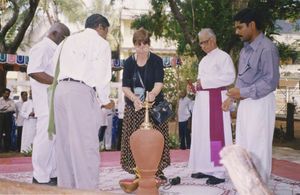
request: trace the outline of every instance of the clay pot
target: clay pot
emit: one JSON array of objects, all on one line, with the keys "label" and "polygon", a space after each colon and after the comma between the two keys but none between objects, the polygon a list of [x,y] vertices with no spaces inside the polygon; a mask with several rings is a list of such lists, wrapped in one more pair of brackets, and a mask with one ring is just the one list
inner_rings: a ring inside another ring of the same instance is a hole
[{"label": "clay pot", "polygon": [[164,138],[162,134],[158,130],[152,129],[139,129],[132,134],[130,138],[130,146],[137,168],[141,175],[139,182],[138,187],[136,194],[149,195],[159,194],[156,186],[155,175],[158,169],[159,162],[160,162],[164,144]]}]

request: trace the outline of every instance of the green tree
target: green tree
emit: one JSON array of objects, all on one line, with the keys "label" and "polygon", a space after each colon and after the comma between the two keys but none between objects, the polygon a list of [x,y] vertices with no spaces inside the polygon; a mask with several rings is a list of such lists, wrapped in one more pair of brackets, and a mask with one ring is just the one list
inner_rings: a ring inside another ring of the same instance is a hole
[{"label": "green tree", "polygon": [[[296,19],[300,17],[299,6],[299,0],[186,0],[182,1],[176,0],[151,0],[153,10],[148,13],[137,18],[132,24],[132,28],[136,29],[143,27],[156,37],[159,38],[163,37],[177,42],[177,53],[181,56],[188,56],[190,60],[185,60],[184,66],[180,67],[180,77],[175,75],[173,79],[181,80],[181,84],[171,85],[169,89],[165,89],[166,93],[171,93],[165,95],[173,97],[175,91],[179,89],[178,85],[186,86],[185,78],[190,77],[195,83],[198,63],[204,55],[198,43],[198,38],[197,33],[203,28],[212,28],[216,35],[218,46],[223,50],[229,53],[236,64],[238,58],[238,54],[242,46],[242,43],[235,34],[233,17],[240,9],[249,7],[258,9],[258,13],[263,13],[262,19],[264,28],[263,31],[269,36],[275,33],[275,20],[280,19]],[[169,80],[165,79],[165,86],[168,85]],[[196,56],[197,60],[192,59]],[[176,104],[178,103],[178,95]],[[168,71],[166,77],[168,78]]]},{"label": "green tree", "polygon": [[258,9],[258,12],[263,14],[262,18],[263,22],[264,30],[269,36],[275,33],[275,20],[280,19],[298,19],[300,15],[299,9],[300,5],[300,0],[216,0],[187,0],[183,1],[173,0],[152,0],[153,11],[136,19],[131,26],[134,28],[138,28],[142,26],[148,30],[157,37],[164,37],[168,39],[177,41],[177,50],[179,55],[197,56],[198,60],[200,60],[204,54],[198,45],[197,34],[201,29],[209,27],[213,29],[216,34],[219,47],[231,54],[235,60],[238,52],[242,45],[241,42],[234,33],[234,29],[233,16],[242,8],[249,7]]},{"label": "green tree", "polygon": [[293,47],[284,43],[278,43],[277,46],[280,54],[280,58],[282,62],[282,64],[288,64],[288,61],[291,60],[292,60],[293,63],[299,56],[300,56],[298,51],[295,50],[297,49]]},{"label": "green tree", "polygon": [[[15,54],[22,41],[24,37],[25,33],[34,17],[37,7],[39,3],[39,0],[4,0],[1,4],[1,8],[0,13],[1,17],[0,26],[0,52],[3,53]],[[0,70],[0,90],[6,86],[6,78],[7,70]]]},{"label": "green tree", "polygon": [[[90,11],[82,0],[41,0],[41,1],[39,6],[46,16],[50,24],[51,25],[57,22],[61,22],[61,16],[66,17],[69,23],[78,24],[83,24],[87,16]],[[93,6],[96,9],[98,9],[98,4],[100,5],[102,4],[102,1],[100,0],[99,3]]]},{"label": "green tree", "polygon": [[[0,52],[3,53],[15,54],[19,48],[23,48],[24,45],[30,46],[32,33],[39,27],[39,24],[46,16],[49,26],[57,22],[61,22],[61,18],[63,17],[67,19],[69,23],[79,26],[83,26],[87,16],[93,13],[100,13],[108,16],[109,21],[113,20],[114,21],[111,25],[110,30],[112,33],[113,37],[119,37],[118,16],[110,13],[113,13],[112,3],[105,5],[103,0],[95,0],[89,1],[91,5],[88,7],[83,0],[11,0],[2,0],[0,3],[0,13],[1,17],[0,24]],[[6,86],[6,78],[7,70],[0,70],[0,90]],[[28,40],[23,41],[26,31],[28,31]]]}]

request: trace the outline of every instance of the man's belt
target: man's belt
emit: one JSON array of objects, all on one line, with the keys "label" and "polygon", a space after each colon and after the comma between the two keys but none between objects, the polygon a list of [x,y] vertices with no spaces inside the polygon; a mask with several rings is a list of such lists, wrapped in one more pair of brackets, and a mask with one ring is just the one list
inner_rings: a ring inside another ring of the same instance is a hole
[{"label": "man's belt", "polygon": [[85,84],[83,81],[79,80],[78,80],[71,78],[67,77],[69,78],[65,78],[58,81],[68,81],[77,82]]},{"label": "man's belt", "polygon": [[[69,78],[65,78],[58,81],[60,82],[63,81],[67,81],[78,82],[84,84],[88,86],[88,85],[84,83],[86,82],[79,80],[78,80],[68,77]],[[93,91],[96,91],[96,87],[91,87],[95,90]]]}]

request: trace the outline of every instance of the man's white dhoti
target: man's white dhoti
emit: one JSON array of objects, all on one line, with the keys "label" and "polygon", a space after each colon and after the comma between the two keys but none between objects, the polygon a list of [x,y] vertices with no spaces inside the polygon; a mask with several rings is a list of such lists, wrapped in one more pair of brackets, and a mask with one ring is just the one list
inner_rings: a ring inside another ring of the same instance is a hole
[{"label": "man's white dhoti", "polygon": [[23,127],[22,137],[21,144],[21,153],[23,153],[32,149],[31,146],[32,143],[33,145],[33,141],[36,134],[36,125],[37,119],[32,117],[29,118],[24,120]]},{"label": "man's white dhoti", "polygon": [[272,91],[271,93],[264,97],[256,100],[249,98],[240,101],[237,113],[236,130],[236,144],[241,146],[245,149],[250,153],[254,164],[258,172],[261,176],[264,182],[267,183],[271,173],[272,157],[272,143],[275,123],[276,103],[274,95]]},{"label": "man's white dhoti", "polygon": [[[189,166],[194,172],[200,172],[215,176],[219,178],[223,178],[225,169],[223,166],[215,166],[211,159],[211,154],[210,131],[207,129],[210,129],[210,118],[209,91],[197,91],[193,112],[192,127],[192,136],[190,153]],[[229,145],[232,144],[231,120],[229,112],[223,112],[223,117],[224,135],[225,145]],[[226,91],[222,91],[222,102],[227,98]]]},{"label": "man's white dhoti", "polygon": [[20,115],[24,118],[23,127],[22,137],[21,144],[21,153],[31,150],[31,144],[33,144],[33,141],[36,134],[36,126],[37,118],[35,117],[29,116],[30,114],[33,110],[33,104],[31,99],[27,100],[29,101],[24,102],[24,103],[20,112]]},{"label": "man's white dhoti", "polygon": [[56,166],[55,145],[55,137],[54,135],[51,141],[49,138],[48,133],[49,115],[45,115],[47,116],[39,116],[37,120],[37,126],[36,124],[37,131],[33,141],[33,146],[40,146],[38,147],[33,147],[32,158],[32,163],[34,168],[33,173],[33,177],[37,179],[40,183],[45,183],[49,182],[49,179],[57,177],[56,170]]}]

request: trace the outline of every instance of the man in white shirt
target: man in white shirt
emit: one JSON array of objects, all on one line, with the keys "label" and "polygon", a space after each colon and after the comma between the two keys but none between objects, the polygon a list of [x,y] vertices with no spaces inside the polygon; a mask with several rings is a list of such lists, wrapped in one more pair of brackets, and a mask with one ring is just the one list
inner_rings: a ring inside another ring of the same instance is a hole
[{"label": "man in white shirt", "polygon": [[190,134],[190,130],[188,130],[188,119],[189,119],[191,115],[191,111],[192,101],[187,97],[186,96],[187,93],[185,89],[182,89],[180,95],[181,96],[179,100],[178,115],[179,129],[180,145],[180,149],[184,150],[186,149],[190,149],[190,145],[191,139]]},{"label": "man in white shirt", "polygon": [[225,182],[225,169],[219,162],[220,158],[219,153],[223,147],[232,143],[231,121],[229,112],[222,112],[222,102],[227,98],[226,93],[226,87],[234,82],[235,76],[235,71],[233,63],[229,55],[217,47],[215,33],[210,29],[203,29],[198,33],[199,43],[202,49],[207,55],[203,57],[198,66],[197,89],[194,108],[193,107],[192,128],[192,137],[190,153],[189,166],[194,172],[192,175],[193,178],[208,178],[206,184],[213,185]]},{"label": "man in white shirt", "polygon": [[38,43],[30,50],[29,57],[29,62],[27,70],[27,73],[30,77],[30,82],[32,90],[33,102],[33,106],[35,109],[35,115],[37,118],[37,132],[33,142],[32,165],[33,163],[33,183],[52,185],[56,185],[56,169],[55,150],[54,146],[55,142],[55,137],[51,141],[48,136],[49,110],[47,88],[52,84],[55,66],[52,62],[53,55],[58,44],[63,41],[65,37],[71,35],[68,27],[61,23],[57,23],[52,25],[48,32],[48,36]]},{"label": "man in white shirt", "polygon": [[[107,109],[111,109],[115,104],[109,99],[110,91],[111,69],[111,52],[109,44],[105,39],[108,31],[109,23],[106,18],[99,14],[93,14],[87,18],[85,25],[85,30],[71,36],[62,44],[57,48],[54,60],[55,64],[60,52],[60,72],[58,76],[58,84],[55,91],[54,100],[54,115],[56,131],[56,140],[57,156],[58,186],[63,187],[83,189],[98,189],[99,185],[99,166],[100,162],[98,132],[100,125],[100,104]],[[98,99],[96,93],[98,93]]]},{"label": "man in white shirt", "polygon": [[23,124],[24,118],[20,114],[23,104],[23,103],[27,101],[28,95],[26,91],[22,91],[21,94],[21,99],[20,101],[16,103],[16,119],[17,135],[17,151],[20,152],[21,150],[21,144],[22,134]]},{"label": "man in white shirt", "polygon": [[32,97],[32,93],[30,89],[29,98],[23,105],[21,110],[19,114],[24,118],[23,127],[22,137],[21,146],[21,153],[27,152],[31,150],[31,144],[33,144],[33,140],[35,136],[36,132],[36,125],[37,119],[35,116],[33,105]]},{"label": "man in white shirt", "polygon": [[2,96],[0,99],[0,148],[1,150],[2,142],[2,137],[4,137],[4,152],[9,152],[9,150],[12,150],[11,145],[11,140],[12,120],[12,116],[15,111],[15,104],[13,100],[9,98],[10,94],[11,91],[7,88],[4,88],[3,91]]}]

